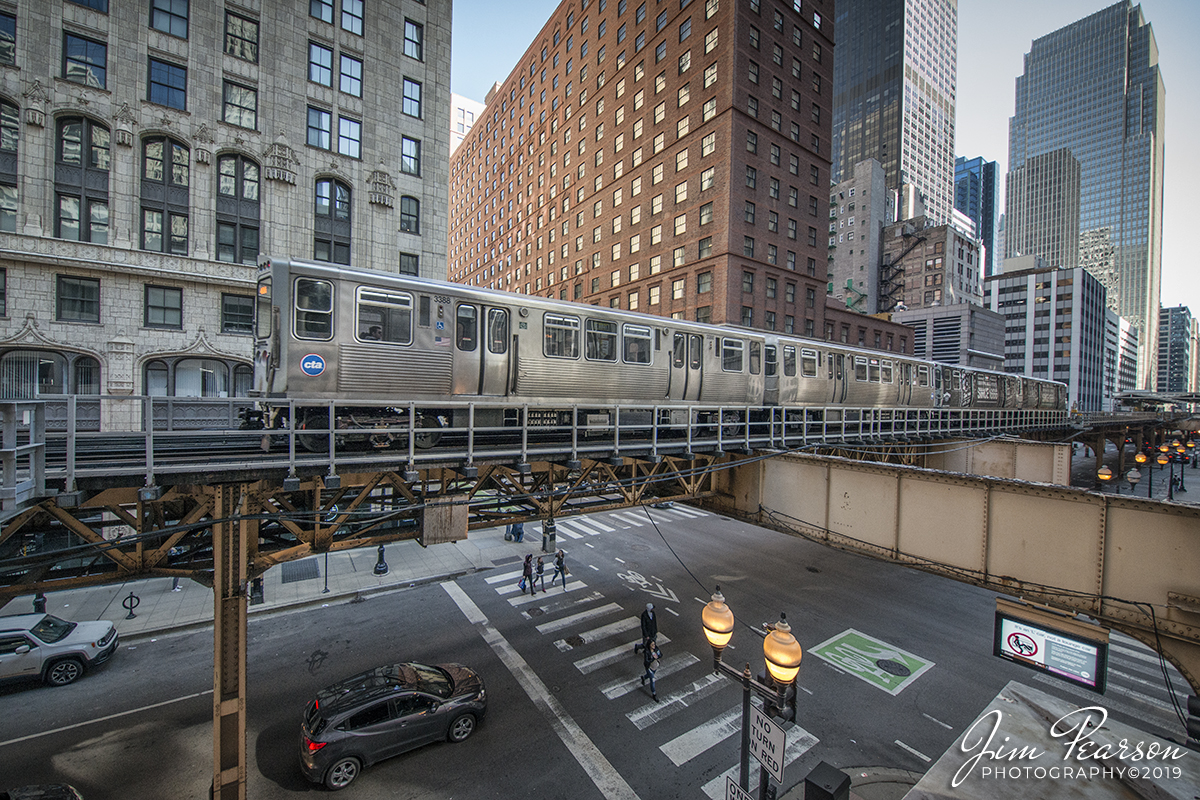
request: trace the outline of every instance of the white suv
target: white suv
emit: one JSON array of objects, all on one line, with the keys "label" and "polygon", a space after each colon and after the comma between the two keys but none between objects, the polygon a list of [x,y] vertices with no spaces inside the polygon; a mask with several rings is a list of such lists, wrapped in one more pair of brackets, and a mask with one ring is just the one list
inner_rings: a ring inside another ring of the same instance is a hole
[{"label": "white suv", "polygon": [[39,677],[49,685],[60,686],[71,683],[83,674],[84,670],[101,664],[108,660],[118,647],[118,635],[113,623],[106,621],[74,623],[43,613],[9,616],[0,616],[0,679],[26,677]]}]

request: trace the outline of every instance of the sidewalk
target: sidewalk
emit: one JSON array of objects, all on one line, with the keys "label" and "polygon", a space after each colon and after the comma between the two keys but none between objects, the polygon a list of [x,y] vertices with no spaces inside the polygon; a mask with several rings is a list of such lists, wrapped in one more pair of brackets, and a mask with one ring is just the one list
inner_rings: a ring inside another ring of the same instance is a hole
[{"label": "sidewalk", "polygon": [[[411,539],[384,546],[387,575],[375,576],[378,548],[364,548],[301,559],[272,568],[264,576],[264,602],[248,607],[251,615],[283,609],[327,603],[353,596],[399,589],[505,565],[518,565],[527,553],[540,554],[541,536],[526,535],[522,543],[505,542],[502,527],[470,532],[466,540],[424,549]],[[189,579],[180,580],[178,591],[172,591],[172,578],[150,578],[115,584],[47,593],[46,611],[70,621],[113,620],[123,640],[129,641],[173,631],[201,628],[212,624],[214,609],[212,590]],[[32,612],[33,595],[21,595],[0,607],[0,616]],[[132,592],[137,601],[132,620],[123,604]]]},{"label": "sidewalk", "polygon": [[[1173,500],[1168,501],[1169,476],[1173,473],[1177,478],[1181,472],[1181,464],[1169,464],[1165,467],[1150,464],[1138,465],[1134,459],[1136,451],[1132,445],[1126,445],[1124,473],[1118,475],[1118,450],[1109,442],[1102,462],[1114,472],[1114,478],[1105,485],[1098,487],[1095,456],[1087,446],[1076,446],[1071,463],[1071,486],[1141,499],[1148,499],[1148,491],[1153,491],[1149,499],[1192,505],[1200,505],[1200,469],[1189,465],[1182,467],[1185,472],[1183,489],[1175,488]],[[1126,476],[1136,466],[1142,478],[1135,487],[1130,485]]]}]

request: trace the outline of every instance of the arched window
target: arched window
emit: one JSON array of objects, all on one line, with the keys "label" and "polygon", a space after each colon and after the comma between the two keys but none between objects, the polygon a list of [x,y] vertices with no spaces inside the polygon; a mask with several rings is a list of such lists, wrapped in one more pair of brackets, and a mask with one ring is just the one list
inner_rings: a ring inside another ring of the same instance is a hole
[{"label": "arched window", "polygon": [[230,154],[218,157],[218,180],[216,204],[217,244],[217,259],[221,261],[255,265],[259,254],[260,209],[260,169],[258,164],[241,155]]},{"label": "arched window", "polygon": [[349,186],[343,182],[331,179],[321,179],[316,182],[315,197],[315,223],[314,256],[316,260],[345,264],[350,264],[351,204],[351,192]]},{"label": "arched window", "polygon": [[58,238],[102,244],[108,244],[109,206],[108,192],[111,157],[110,133],[108,129],[84,117],[69,117],[59,120],[56,151],[55,178],[56,203],[55,210],[55,234]]},{"label": "arched window", "polygon": [[147,138],[143,143],[143,158],[141,188],[142,226],[141,249],[184,255],[188,253],[190,167],[188,147],[173,139],[163,136]]},{"label": "arched window", "polygon": [[95,358],[84,355],[37,350],[11,350],[0,356],[0,398],[29,398],[54,395],[73,394],[99,395],[100,391],[100,368]]},{"label": "arched window", "polygon": [[420,234],[420,204],[418,199],[410,196],[402,196],[400,206],[400,231],[416,234]]},{"label": "arched window", "polygon": [[211,359],[189,358],[169,358],[150,361],[145,366],[144,386],[146,395],[154,396],[197,397],[247,397],[252,386],[252,369],[250,365]]}]

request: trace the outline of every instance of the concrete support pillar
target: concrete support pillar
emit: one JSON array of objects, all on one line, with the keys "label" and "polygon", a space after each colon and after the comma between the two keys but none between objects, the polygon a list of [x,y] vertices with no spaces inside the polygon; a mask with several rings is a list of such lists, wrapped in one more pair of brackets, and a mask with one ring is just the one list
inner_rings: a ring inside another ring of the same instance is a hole
[{"label": "concrete support pillar", "polygon": [[1095,454],[1095,463],[1092,472],[1092,484],[1095,488],[1099,486],[1099,479],[1097,476],[1099,470],[1104,464],[1104,457],[1107,439],[1103,434],[1098,434],[1091,444]]}]

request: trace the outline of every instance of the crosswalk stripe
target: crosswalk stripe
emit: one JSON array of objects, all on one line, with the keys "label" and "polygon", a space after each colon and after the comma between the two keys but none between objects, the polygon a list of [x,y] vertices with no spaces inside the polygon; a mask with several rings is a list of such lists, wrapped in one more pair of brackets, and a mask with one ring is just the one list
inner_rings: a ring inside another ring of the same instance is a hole
[{"label": "crosswalk stripe", "polygon": [[709,516],[708,512],[704,512],[688,507],[682,507],[678,506],[671,509],[669,511],[686,518],[696,518]]},{"label": "crosswalk stripe", "polygon": [[573,529],[577,530],[583,534],[590,535],[597,535],[604,532],[613,532],[615,529],[594,519],[573,518],[558,523],[560,530],[565,529],[569,531]]},{"label": "crosswalk stripe", "polygon": [[490,576],[485,579],[485,582],[490,585],[493,584],[506,581],[513,581],[514,583],[519,580],[520,576],[523,574],[523,570],[518,569],[518,570]]},{"label": "crosswalk stripe", "polygon": [[584,538],[584,534],[577,532],[571,528],[560,522],[556,526],[556,531],[558,535],[563,535],[572,539],[579,539]]},{"label": "crosswalk stripe", "polygon": [[719,674],[709,674],[685,688],[667,695],[659,702],[652,702],[625,714],[639,731],[687,707],[693,702],[709,695],[725,687],[725,679]]},{"label": "crosswalk stripe", "polygon": [[645,524],[645,520],[640,516],[636,516],[632,513],[614,512],[610,516],[628,524],[634,527],[641,527]]},{"label": "crosswalk stripe", "polygon": [[527,619],[532,620],[535,615],[539,617],[568,609],[575,608],[604,598],[600,592],[594,591],[582,596],[572,596],[560,594],[556,594],[554,599],[535,609],[520,611],[521,615]]},{"label": "crosswalk stripe", "polygon": [[[794,726],[785,733],[784,767],[793,762],[818,743],[817,738],[799,726]],[[732,777],[736,780],[741,766],[736,762],[732,767],[703,785],[702,790],[713,800],[723,800],[726,790],[727,778]],[[757,759],[751,758],[748,780],[748,784],[752,789],[758,785],[760,766]]]},{"label": "crosswalk stripe", "polygon": [[[611,700],[624,695],[642,686],[640,678],[645,674],[644,667],[638,658],[637,668],[638,674],[633,678],[623,678],[600,688],[607,699]],[[697,663],[699,659],[691,653],[685,651],[660,661],[660,666],[656,674],[656,680],[660,682],[663,678]]]},{"label": "crosswalk stripe", "polygon": [[[538,602],[537,595],[522,595],[518,597],[511,598],[507,601],[514,607],[531,603]],[[572,582],[565,592],[571,592],[587,587],[587,584],[577,580]],[[562,590],[555,592],[555,596],[563,594]],[[542,591],[543,597],[548,596],[548,592]],[[549,591],[554,591],[555,586]]]},{"label": "crosswalk stripe", "polygon": [[[637,639],[618,645],[600,653],[580,659],[574,662],[574,666],[583,674],[587,674],[616,662],[624,660],[630,656],[633,645],[641,640]],[[656,641],[660,646],[670,642],[669,637],[659,634]],[[572,646],[558,647],[563,651],[569,650]]]},{"label": "crosswalk stripe", "polygon": [[618,603],[610,603],[606,605],[594,608],[544,623],[535,627],[537,631],[542,634],[550,633],[570,627],[582,622],[623,610]]},{"label": "crosswalk stripe", "polygon": [[738,704],[720,715],[660,746],[660,750],[678,767],[735,733],[740,733],[742,706]]},{"label": "crosswalk stripe", "polygon": [[598,628],[578,634],[573,642],[569,642],[565,639],[558,640],[554,644],[562,652],[566,652],[577,646],[597,641],[639,627],[641,622],[638,618],[628,617]]}]

